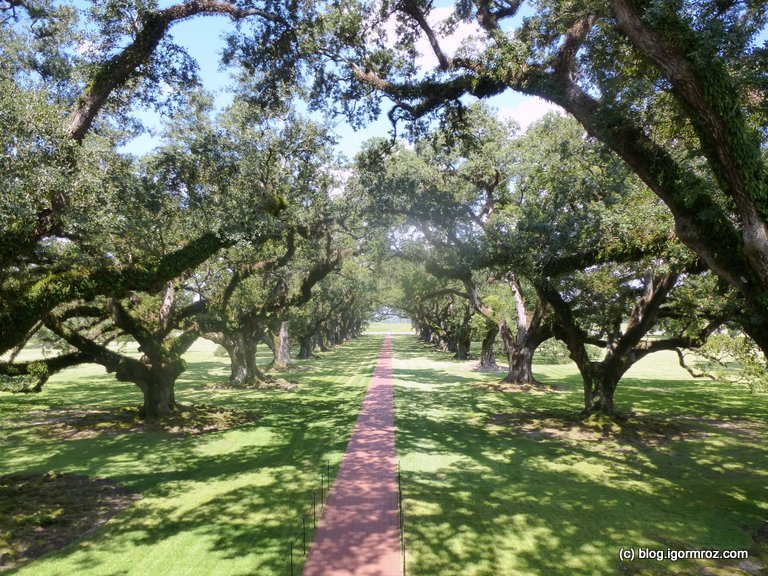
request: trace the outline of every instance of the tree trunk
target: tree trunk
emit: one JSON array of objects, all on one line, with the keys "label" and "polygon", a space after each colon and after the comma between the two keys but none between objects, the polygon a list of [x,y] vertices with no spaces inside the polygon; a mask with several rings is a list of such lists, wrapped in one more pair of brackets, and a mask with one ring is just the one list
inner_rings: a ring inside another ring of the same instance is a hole
[{"label": "tree trunk", "polygon": [[280,326],[277,336],[274,340],[274,348],[273,353],[274,357],[272,365],[272,369],[285,369],[290,367],[291,363],[289,329],[288,331],[289,324],[287,321],[283,321]]},{"label": "tree trunk", "polygon": [[328,351],[328,347],[327,347],[325,342],[325,338],[323,334],[320,334],[317,336],[318,346],[321,352],[326,352]]},{"label": "tree trunk", "polygon": [[459,360],[468,360],[471,343],[471,338],[462,338],[457,339],[455,343],[456,352],[454,357]]},{"label": "tree trunk", "polygon": [[138,385],[143,393],[143,404],[141,410],[142,417],[148,421],[156,421],[178,410],[179,406],[175,399],[175,383],[177,379],[186,369],[186,363],[181,356],[169,353],[165,358],[153,362],[147,355],[143,356],[139,362],[126,362],[121,365],[116,372],[117,379],[124,381],[131,381]]},{"label": "tree trunk", "polygon": [[595,392],[597,384],[592,375],[591,364],[586,374],[584,370],[580,370],[582,376],[584,397],[584,409],[583,414],[588,417],[592,412],[595,404],[594,400],[595,396]]},{"label": "tree trunk", "polygon": [[229,332],[224,335],[223,341],[220,343],[227,351],[230,358],[231,374],[230,373],[229,384],[236,386],[241,386],[253,384],[264,380],[263,374],[256,364],[256,355],[257,343],[255,339],[249,338],[247,334],[240,332]]},{"label": "tree trunk", "polygon": [[507,383],[541,385],[534,377],[532,371],[532,365],[534,350],[527,346],[515,346],[507,348],[507,357],[509,364],[508,373],[503,381]]},{"label": "tree trunk", "polygon": [[508,362],[508,372],[503,382],[507,383],[520,384],[540,385],[541,383],[534,378],[532,370],[532,365],[535,349],[538,344],[537,339],[531,338],[532,333],[528,332],[515,335],[504,320],[498,327],[504,343]]},{"label": "tree trunk", "polygon": [[[576,362],[582,377],[584,393],[584,416],[601,415],[614,419],[617,415],[614,403],[615,392],[621,379],[628,369],[639,359],[634,353],[615,355],[609,350],[603,360],[599,362],[588,360],[586,353],[571,354],[571,358]],[[574,350],[578,351],[575,346]]]},{"label": "tree trunk", "polygon": [[593,402],[593,409],[592,413],[599,413],[614,419],[616,415],[614,407],[614,396],[620,376],[615,377],[603,375],[598,383],[597,396]]},{"label": "tree trunk", "polygon": [[620,363],[612,362],[603,362],[599,363],[591,363],[589,370],[581,372],[584,380],[585,400],[585,416],[602,415],[615,420],[616,415],[614,403],[614,398],[618,383],[626,370]]},{"label": "tree trunk", "polygon": [[144,396],[142,410],[142,415],[146,421],[156,421],[177,411],[179,407],[175,400],[175,382],[178,376],[183,372],[183,368],[173,366],[183,360],[179,360],[159,367],[152,367],[149,372],[149,376],[143,388]]},{"label": "tree trunk", "polygon": [[299,359],[307,359],[311,358],[313,349],[311,336],[303,336],[299,338]]},{"label": "tree trunk", "polygon": [[482,343],[480,359],[476,369],[486,371],[493,371],[498,370],[498,367],[493,350],[494,343],[499,332],[499,326],[492,322],[489,322],[487,331]]}]

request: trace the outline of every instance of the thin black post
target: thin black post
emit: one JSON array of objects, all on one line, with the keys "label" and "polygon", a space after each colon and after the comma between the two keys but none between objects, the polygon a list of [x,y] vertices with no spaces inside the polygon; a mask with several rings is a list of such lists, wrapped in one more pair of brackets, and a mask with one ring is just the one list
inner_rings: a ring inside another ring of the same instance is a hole
[{"label": "thin black post", "polygon": [[313,528],[316,528],[316,491],[313,491]]},{"label": "thin black post", "polygon": [[407,576],[406,569],[406,553],[405,544],[404,521],[404,516],[402,492],[402,487],[400,466],[400,462],[398,461],[397,475],[398,489],[399,524],[401,542],[402,562],[402,572],[403,576]]},{"label": "thin black post", "polygon": [[321,472],[321,505],[325,506],[324,505],[325,500],[324,493],[324,474],[322,470]]}]

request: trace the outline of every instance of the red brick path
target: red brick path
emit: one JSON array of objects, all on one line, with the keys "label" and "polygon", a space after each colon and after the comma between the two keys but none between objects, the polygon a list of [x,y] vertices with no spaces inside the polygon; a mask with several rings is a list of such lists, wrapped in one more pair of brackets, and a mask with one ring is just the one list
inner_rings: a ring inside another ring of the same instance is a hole
[{"label": "red brick path", "polygon": [[397,510],[396,461],[391,374],[392,370],[392,352],[391,335],[386,335],[377,366],[363,404],[303,570],[303,576],[401,576],[401,564]]}]

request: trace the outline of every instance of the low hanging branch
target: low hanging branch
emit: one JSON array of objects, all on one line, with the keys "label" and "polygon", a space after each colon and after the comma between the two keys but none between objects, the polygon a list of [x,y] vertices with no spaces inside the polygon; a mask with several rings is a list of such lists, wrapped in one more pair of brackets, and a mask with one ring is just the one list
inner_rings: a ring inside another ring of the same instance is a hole
[{"label": "low hanging branch", "polygon": [[0,362],[0,390],[25,393],[36,393],[41,391],[44,385],[52,375],[66,368],[94,361],[92,356],[82,352],[74,352],[50,358],[17,363],[13,362]]},{"label": "low hanging branch", "polygon": [[717,380],[716,376],[710,373],[698,371],[685,361],[685,354],[681,348],[674,348],[675,351],[678,357],[678,361],[680,366],[684,369],[694,378],[701,378],[706,377],[713,380]]},{"label": "low hanging branch", "polygon": [[43,316],[59,304],[80,300],[88,301],[100,295],[121,297],[131,290],[156,291],[162,288],[168,278],[173,278],[198,265],[220,249],[232,244],[232,240],[225,239],[215,234],[209,233],[201,236],[182,248],[153,263],[149,263],[145,266],[126,269],[104,268],[87,271],[70,270],[48,276],[17,297],[7,297],[0,305],[0,352],[6,352],[18,343],[20,333],[26,334]]}]

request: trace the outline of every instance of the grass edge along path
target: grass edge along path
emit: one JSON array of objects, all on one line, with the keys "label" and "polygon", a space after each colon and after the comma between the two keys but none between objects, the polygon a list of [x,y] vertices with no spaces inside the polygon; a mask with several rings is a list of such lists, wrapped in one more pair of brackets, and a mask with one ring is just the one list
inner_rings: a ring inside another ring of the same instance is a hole
[{"label": "grass edge along path", "polygon": [[302,576],[400,576],[400,544],[398,527],[395,436],[393,414],[392,375],[392,335],[386,334],[378,363],[321,520],[303,570]]}]

